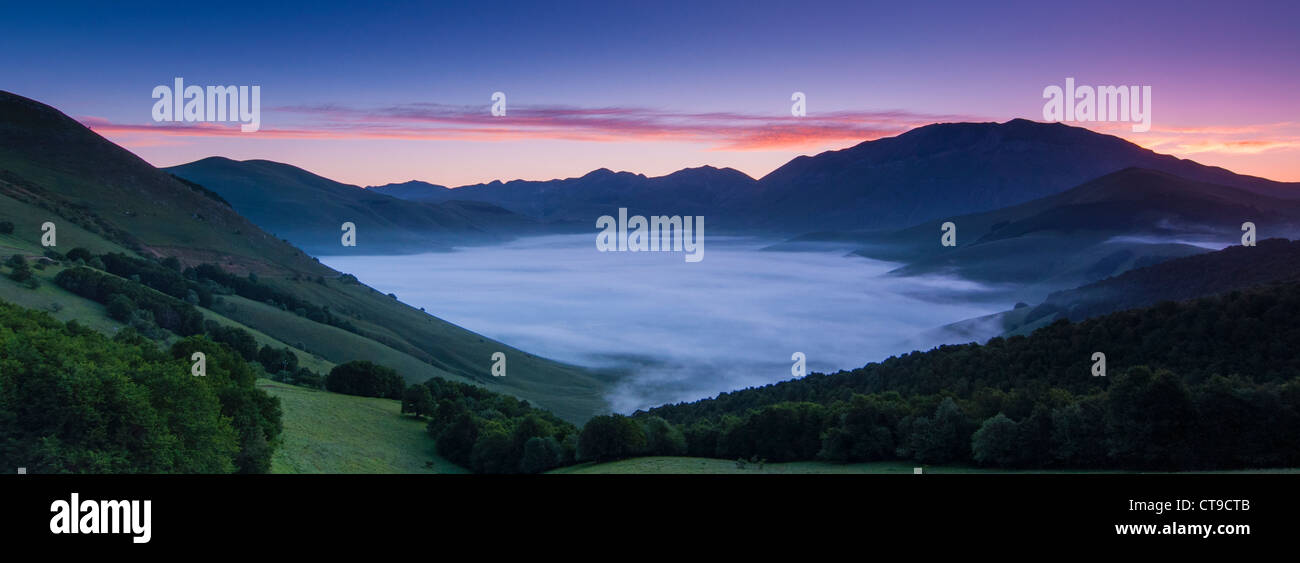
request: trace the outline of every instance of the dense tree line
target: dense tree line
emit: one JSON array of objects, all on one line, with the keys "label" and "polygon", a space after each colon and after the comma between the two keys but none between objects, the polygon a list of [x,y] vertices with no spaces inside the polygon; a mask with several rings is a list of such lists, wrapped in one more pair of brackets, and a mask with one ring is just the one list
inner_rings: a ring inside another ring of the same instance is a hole
[{"label": "dense tree line", "polygon": [[317,322],[337,327],[355,333],[359,333],[357,327],[347,319],[333,314],[327,306],[320,306],[261,282],[251,273],[247,278],[228,273],[215,264],[202,264],[194,268],[186,270],[186,274],[201,282],[210,282],[226,293],[232,293],[252,300],[270,304]]},{"label": "dense tree line", "polygon": [[[1061,320],[1026,337],[996,338],[983,345],[944,346],[928,352],[915,352],[847,372],[821,374],[636,413],[634,418],[661,417],[681,430],[690,456],[764,458],[774,461],[821,459],[837,461],[912,460],[922,463],[973,463],[1002,467],[1202,469],[1295,466],[1300,460],[1300,356],[1293,352],[1300,343],[1300,285],[1291,284],[1117,313],[1075,324]],[[1092,352],[1104,351],[1112,370],[1106,378],[1090,375]]]},{"label": "dense tree line", "polygon": [[[578,445],[577,431],[573,425],[544,410],[532,407],[528,402],[471,385],[434,377],[424,383],[407,390],[404,396],[412,399],[412,403],[403,400],[403,412],[428,416],[427,429],[442,457],[479,473],[537,473],[574,462]],[[427,391],[428,396],[423,412],[417,406]]]},{"label": "dense tree line", "polygon": [[[281,431],[280,402],[253,386],[257,371],[228,347],[199,336],[188,337],[165,350],[128,328],[112,339],[72,322],[64,324],[42,313],[0,302],[0,464],[40,473],[266,473]],[[193,377],[191,356],[197,351],[205,354],[206,377]]]},{"label": "dense tree line", "polygon": [[348,320],[333,314],[327,306],[319,306],[262,282],[253,273],[246,277],[229,273],[216,264],[204,264],[186,269],[174,256],[155,260],[134,257],[119,253],[111,253],[95,256],[83,248],[73,248],[67,255],[67,259],[90,265],[92,260],[98,260],[94,265],[114,275],[134,281],[167,295],[194,305],[211,308],[215,295],[236,295],[281,308],[314,321],[357,333],[358,329]]},{"label": "dense tree line", "polygon": [[109,306],[109,315],[120,321],[129,322],[136,311],[147,312],[149,322],[182,336],[201,334],[203,330],[203,316],[194,305],[151,289],[139,283],[85,267],[76,267],[61,271],[55,278],[55,283],[70,292]]},{"label": "dense tree line", "polygon": [[355,360],[335,366],[324,378],[325,389],[332,392],[359,396],[387,398],[401,400],[406,387],[404,380],[396,371],[391,368],[363,360]]}]

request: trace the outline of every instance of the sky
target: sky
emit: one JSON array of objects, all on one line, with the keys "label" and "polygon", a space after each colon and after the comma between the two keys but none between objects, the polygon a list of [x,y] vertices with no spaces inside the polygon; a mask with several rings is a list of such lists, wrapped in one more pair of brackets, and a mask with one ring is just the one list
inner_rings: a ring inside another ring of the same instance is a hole
[{"label": "sky", "polygon": [[[730,166],[758,178],[797,156],[850,146],[937,121],[1003,121],[1019,117],[1043,121],[1044,89],[1074,77],[1076,84],[1151,86],[1152,128],[1134,133],[1128,123],[1076,123],[1162,152],[1277,180],[1300,181],[1300,4],[1276,0],[1271,2],[781,2],[490,2],[132,3],[31,2],[7,6],[0,27],[0,88],[50,104],[159,167],[215,156],[282,161],[334,179],[365,186],[416,179],[452,186],[497,180],[575,177],[601,167],[660,176],[693,165]],[[260,130],[242,133],[237,123],[155,122],[153,90],[177,77],[192,85],[258,85],[261,91]],[[494,92],[506,94],[505,116],[491,115]],[[806,115],[791,116],[794,92],[805,94]]]}]

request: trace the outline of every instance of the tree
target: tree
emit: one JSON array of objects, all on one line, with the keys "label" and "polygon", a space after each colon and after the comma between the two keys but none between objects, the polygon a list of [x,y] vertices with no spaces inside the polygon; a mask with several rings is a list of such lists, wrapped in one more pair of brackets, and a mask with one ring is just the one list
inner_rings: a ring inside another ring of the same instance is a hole
[{"label": "tree", "polygon": [[404,382],[394,369],[362,360],[356,360],[335,366],[325,378],[325,389],[333,392],[370,397],[379,397],[400,400],[406,387]]},{"label": "tree", "polygon": [[1189,465],[1191,450],[1188,432],[1193,411],[1189,395],[1181,380],[1165,369],[1153,373],[1147,366],[1136,366],[1115,377],[1108,391],[1106,419],[1107,439],[1110,454],[1118,461],[1130,467],[1164,469],[1171,470],[1185,468]]},{"label": "tree", "polygon": [[519,464],[519,458],[511,455],[512,448],[510,436],[502,426],[494,421],[489,421],[479,434],[472,448],[470,459],[470,468],[477,473],[491,474],[510,473],[518,470]]},{"label": "tree", "polygon": [[915,460],[925,463],[948,463],[969,458],[972,429],[969,421],[962,410],[951,397],[946,397],[938,406],[933,417],[917,419],[914,424],[911,449]]},{"label": "tree", "polygon": [[661,417],[655,416],[641,417],[641,425],[646,438],[646,455],[673,456],[680,456],[686,454],[686,441],[682,431]]},{"label": "tree", "polygon": [[464,466],[469,467],[471,453],[478,438],[479,430],[478,424],[474,417],[468,412],[463,412],[449,425],[438,434],[436,441],[437,452],[443,457],[454,463]]},{"label": "tree", "polygon": [[561,444],[552,437],[533,437],[527,440],[523,449],[523,454],[520,461],[520,472],[527,474],[541,473],[550,469],[561,465],[564,457]]},{"label": "tree", "polygon": [[1103,466],[1107,461],[1107,455],[1104,416],[1105,406],[1102,398],[1098,396],[1090,396],[1054,410],[1052,414],[1052,432],[1053,458],[1061,465],[1074,468],[1090,468]]},{"label": "tree", "polygon": [[130,322],[132,315],[136,310],[136,304],[129,298],[120,294],[115,294],[109,297],[106,306],[109,317],[120,322]]},{"label": "tree", "polygon": [[1020,460],[1019,429],[1017,423],[999,412],[996,416],[986,419],[972,437],[972,456],[977,463],[999,467],[1010,467],[1016,465]]},{"label": "tree", "polygon": [[402,400],[401,413],[411,413],[418,417],[431,414],[434,406],[433,399],[428,387],[424,385],[416,384],[408,387],[404,393]]},{"label": "tree", "polygon": [[11,235],[15,230],[15,226],[12,222],[6,221],[0,221],[0,234]]},{"label": "tree", "polygon": [[604,461],[623,458],[637,455],[644,450],[646,439],[641,427],[634,420],[618,414],[596,416],[589,420],[580,433],[578,441],[577,457],[578,461]]}]

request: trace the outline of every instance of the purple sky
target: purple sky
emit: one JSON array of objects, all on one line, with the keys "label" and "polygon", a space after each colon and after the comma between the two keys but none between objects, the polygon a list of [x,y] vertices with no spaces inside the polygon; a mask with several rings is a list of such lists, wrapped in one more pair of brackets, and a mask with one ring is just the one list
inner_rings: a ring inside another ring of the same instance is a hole
[{"label": "purple sky", "polygon": [[[165,3],[127,7],[55,2],[10,6],[0,28],[0,88],[52,104],[160,167],[213,155],[283,161],[335,179],[363,185],[418,179],[451,186],[497,179],[569,177],[602,167],[656,175],[703,164],[735,167],[757,178],[797,155],[846,146],[934,121],[1042,119],[1043,89],[1073,76],[1080,85],[1151,85],[1153,118],[1150,132],[1134,133],[1126,123],[1079,123],[1163,152],[1279,180],[1300,180],[1300,36],[1294,29],[1300,10],[1294,3],[1106,2],[1068,3],[872,2],[691,3],[674,7],[658,2],[551,3],[529,6],[506,1],[434,8],[422,3],[375,5],[317,2],[295,6]],[[179,76],[194,85],[260,85],[262,130],[241,134],[236,124],[154,123],[152,89]],[[490,95],[498,90],[507,94],[507,116],[490,116]],[[796,90],[807,95],[807,116],[792,118],[790,96]]]}]

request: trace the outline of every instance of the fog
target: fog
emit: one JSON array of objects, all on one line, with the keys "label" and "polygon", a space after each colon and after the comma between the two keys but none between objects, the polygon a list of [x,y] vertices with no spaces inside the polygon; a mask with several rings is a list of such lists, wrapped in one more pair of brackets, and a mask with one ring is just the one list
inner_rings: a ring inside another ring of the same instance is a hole
[{"label": "fog", "polygon": [[597,252],[592,234],[527,238],[502,245],[420,255],[321,257],[321,261],[409,304],[458,325],[538,355],[585,366],[614,369],[627,374],[610,390],[609,401],[616,412],[715,395],[723,391],[791,379],[792,353],[805,353],[808,373],[851,369],[894,355],[943,343],[945,335],[935,327],[1009,308],[977,297],[988,291],[975,283],[942,278],[905,278],[883,275],[897,265],[833,252],[760,252],[774,240],[709,236],[703,261],[687,264],[679,252]]}]

